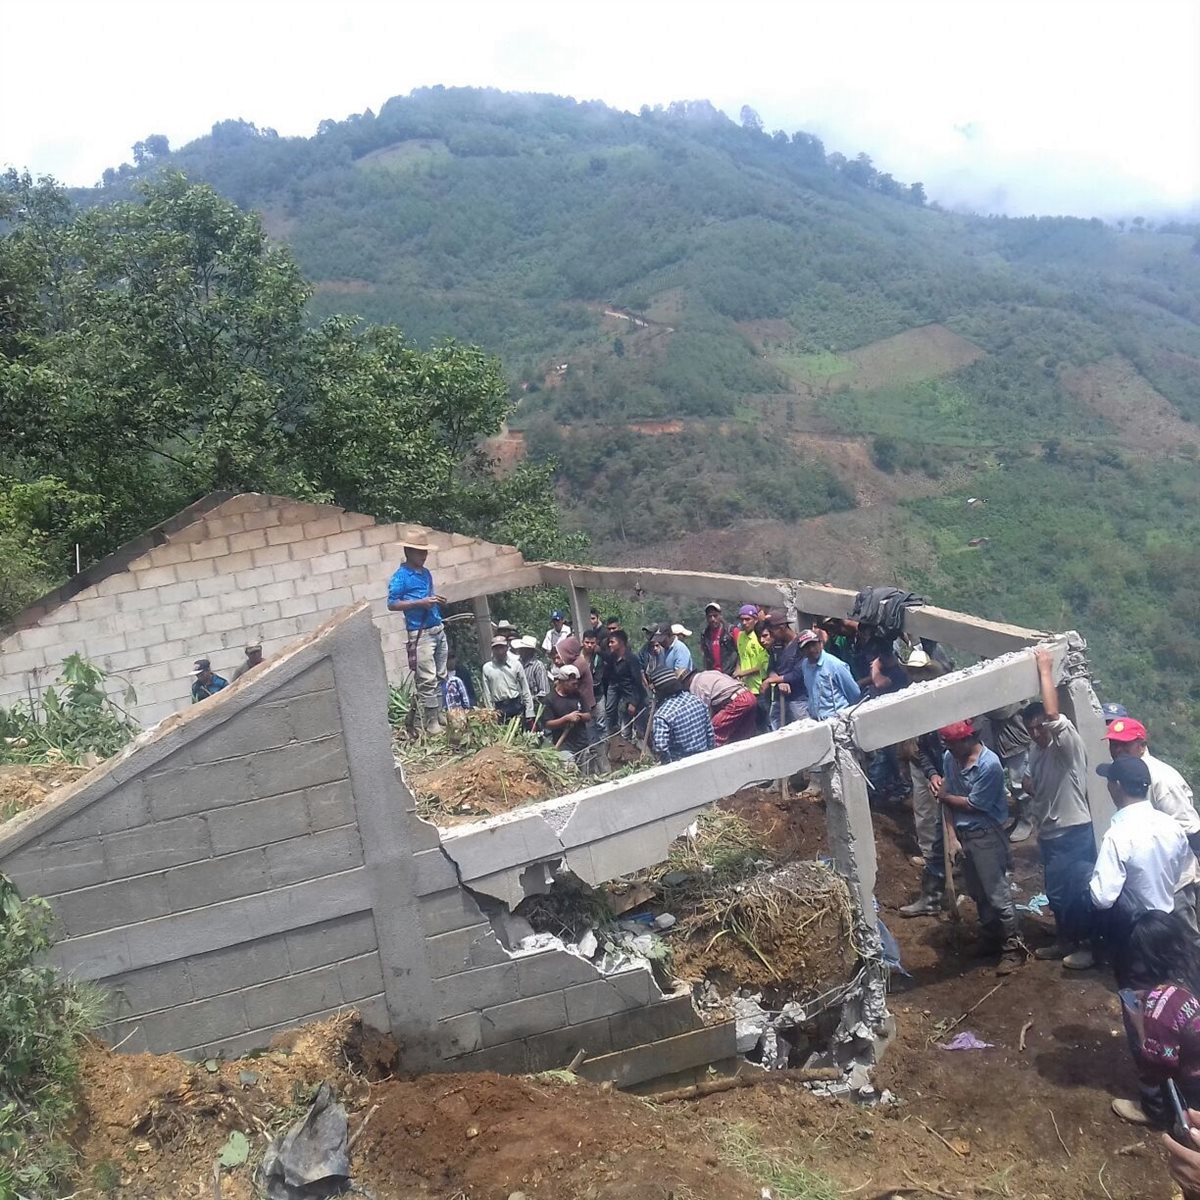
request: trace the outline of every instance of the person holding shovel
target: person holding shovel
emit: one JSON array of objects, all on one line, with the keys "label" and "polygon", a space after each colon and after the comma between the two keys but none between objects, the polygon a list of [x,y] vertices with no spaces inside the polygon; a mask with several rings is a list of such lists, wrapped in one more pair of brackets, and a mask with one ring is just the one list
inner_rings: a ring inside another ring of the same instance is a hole
[{"label": "person holding shovel", "polygon": [[546,700],[541,724],[543,729],[552,740],[554,749],[575,761],[589,749],[588,725],[592,715],[585,710],[580,695],[580,673],[572,664],[556,668],[552,673],[553,683]]}]

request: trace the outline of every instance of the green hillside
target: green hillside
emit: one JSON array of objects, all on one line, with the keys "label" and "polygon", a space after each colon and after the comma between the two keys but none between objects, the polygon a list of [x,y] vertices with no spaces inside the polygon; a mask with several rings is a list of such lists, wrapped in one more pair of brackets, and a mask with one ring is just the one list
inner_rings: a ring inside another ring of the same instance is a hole
[{"label": "green hillside", "polygon": [[[810,535],[847,551],[826,573],[856,582],[864,559],[930,591],[942,602],[1033,624],[1080,627],[1092,641],[1108,694],[1148,707],[1166,744],[1191,750],[1190,707],[1200,696],[1192,661],[1200,391],[1200,229],[1055,218],[1008,219],[949,214],[925,203],[921,185],[897,182],[863,157],[829,153],[814,136],[735,124],[702,101],[634,114],[559,98],[438,87],[389,100],[380,111],[324,124],[314,138],[283,138],[236,120],[172,154],[156,143],[140,166],[112,172],[88,204],[124,194],[132,180],[169,165],[262,212],[268,233],[290,245],[315,291],[308,308],[314,321],[337,312],[398,324],[420,344],[453,335],[500,355],[512,389],[508,450],[557,460],[563,512],[591,536],[595,555],[640,558],[717,528],[745,549],[769,534],[771,561],[804,574]],[[892,531],[864,548],[856,540],[863,510],[894,513]],[[733,556],[712,541],[713,568]]]}]

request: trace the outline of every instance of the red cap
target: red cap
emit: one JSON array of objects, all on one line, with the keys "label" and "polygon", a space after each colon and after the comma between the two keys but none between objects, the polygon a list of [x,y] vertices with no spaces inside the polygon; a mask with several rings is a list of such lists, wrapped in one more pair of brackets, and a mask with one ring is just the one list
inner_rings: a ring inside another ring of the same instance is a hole
[{"label": "red cap", "polygon": [[944,741],[959,741],[972,739],[977,736],[976,731],[970,720],[962,720],[943,727],[938,731]]},{"label": "red cap", "polygon": [[1147,740],[1147,734],[1144,725],[1138,720],[1131,718],[1120,718],[1108,724],[1104,738],[1111,741],[1125,743],[1141,740]]}]

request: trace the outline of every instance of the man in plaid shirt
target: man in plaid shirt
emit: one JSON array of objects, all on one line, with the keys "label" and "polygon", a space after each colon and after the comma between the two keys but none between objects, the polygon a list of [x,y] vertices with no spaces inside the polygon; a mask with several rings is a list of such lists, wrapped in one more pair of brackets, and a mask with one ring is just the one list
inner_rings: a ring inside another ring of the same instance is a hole
[{"label": "man in plaid shirt", "polygon": [[714,731],[707,707],[702,701],[685,689],[678,674],[669,668],[661,667],[650,671],[649,680],[655,692],[656,704],[651,730],[651,747],[659,761],[665,763],[679,760],[715,748]]}]

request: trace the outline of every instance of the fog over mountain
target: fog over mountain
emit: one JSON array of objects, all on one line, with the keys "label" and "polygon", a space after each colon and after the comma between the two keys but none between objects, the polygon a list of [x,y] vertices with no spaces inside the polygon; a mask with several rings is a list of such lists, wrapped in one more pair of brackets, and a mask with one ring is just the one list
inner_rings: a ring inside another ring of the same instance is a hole
[{"label": "fog over mountain", "polygon": [[600,99],[626,109],[706,96],[733,116],[747,103],[761,114],[767,129],[810,130],[850,158],[863,150],[897,178],[922,179],[932,200],[985,212],[1159,217],[1198,211],[1200,195],[1200,6],[1171,0],[1086,5],[1063,0],[1051,6],[978,0],[970,5],[929,0],[898,6],[859,0],[833,6],[751,2],[739,8],[666,2],[630,13],[587,2],[565,7],[531,0],[501,6],[452,0],[433,9],[351,0],[334,14],[316,6],[187,2],[154,8],[129,0],[94,6],[49,0],[38,6],[6,6],[0,25],[6,45],[54,45],[54,86],[46,88],[41,55],[13,55],[0,79],[0,162],[52,174],[73,185],[90,184],[150,132],[164,133],[175,146],[203,133],[218,119],[241,117],[285,134],[311,134],[323,118],[339,119],[422,84],[471,85]]}]

